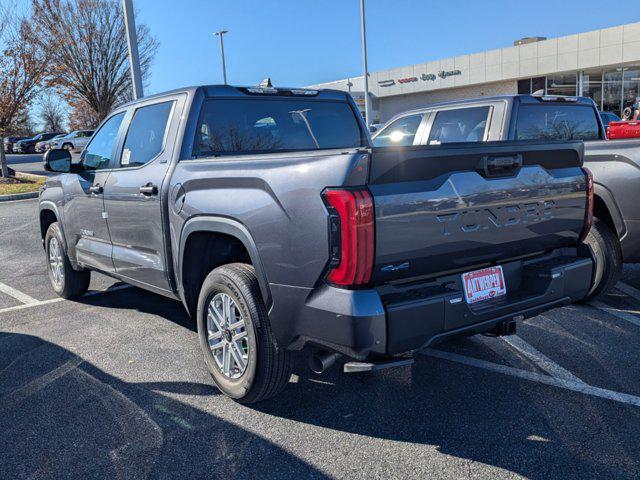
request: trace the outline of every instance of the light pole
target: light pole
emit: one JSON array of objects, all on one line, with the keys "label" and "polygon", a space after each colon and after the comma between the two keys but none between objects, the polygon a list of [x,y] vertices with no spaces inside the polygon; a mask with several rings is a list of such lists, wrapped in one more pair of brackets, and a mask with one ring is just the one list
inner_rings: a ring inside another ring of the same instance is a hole
[{"label": "light pole", "polygon": [[220,30],[222,31],[214,32],[214,35],[219,37],[220,41],[221,59],[222,61],[223,79],[225,86],[227,83],[226,67],[225,60],[224,48],[223,39],[223,35],[229,32],[226,30]]},{"label": "light pole", "polygon": [[365,12],[364,0],[360,0],[361,14],[362,47],[363,58],[364,80],[365,113],[365,122],[368,128],[371,122],[370,113],[370,103],[369,98],[368,77],[367,58],[366,39]]},{"label": "light pole", "polygon": [[122,0],[123,11],[128,42],[128,47],[129,59],[134,99],[142,98],[144,96],[143,91],[139,59],[137,37],[133,5],[132,4],[132,0]]}]

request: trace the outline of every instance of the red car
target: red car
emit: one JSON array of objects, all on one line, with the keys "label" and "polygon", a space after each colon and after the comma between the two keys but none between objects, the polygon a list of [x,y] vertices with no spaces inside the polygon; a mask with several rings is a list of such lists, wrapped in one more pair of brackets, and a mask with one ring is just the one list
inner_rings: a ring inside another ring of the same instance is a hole
[{"label": "red car", "polygon": [[[607,130],[607,135],[610,140],[619,139],[640,138],[640,118],[639,120],[640,109],[637,102],[633,107],[635,113],[632,119],[627,121],[618,121],[609,123]],[[632,116],[630,111],[628,116],[628,117]]]}]

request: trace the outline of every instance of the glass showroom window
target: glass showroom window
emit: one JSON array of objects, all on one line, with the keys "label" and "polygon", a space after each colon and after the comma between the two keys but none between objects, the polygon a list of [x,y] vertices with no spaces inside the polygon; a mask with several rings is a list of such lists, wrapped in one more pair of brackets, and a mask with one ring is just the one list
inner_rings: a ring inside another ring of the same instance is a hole
[{"label": "glass showroom window", "polygon": [[599,109],[602,109],[602,86],[603,70],[587,70],[582,73],[582,90],[581,95],[593,99]]},{"label": "glass showroom window", "polygon": [[547,95],[554,95],[575,96],[577,91],[577,76],[574,72],[573,74],[564,74],[548,76],[547,79]]},{"label": "glass showroom window", "polygon": [[623,80],[623,109],[632,106],[640,97],[640,67],[632,67],[624,69]]},{"label": "glass showroom window", "polygon": [[621,109],[622,101],[622,69],[617,69],[615,70],[605,71],[603,79],[603,100],[602,111],[609,111],[620,115],[622,108]]}]

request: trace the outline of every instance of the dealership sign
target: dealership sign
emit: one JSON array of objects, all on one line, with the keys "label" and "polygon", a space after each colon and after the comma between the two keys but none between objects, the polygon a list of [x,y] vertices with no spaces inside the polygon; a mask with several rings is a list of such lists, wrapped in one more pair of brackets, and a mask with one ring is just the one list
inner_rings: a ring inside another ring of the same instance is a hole
[{"label": "dealership sign", "polygon": [[438,78],[445,79],[452,76],[462,75],[460,70],[451,70],[447,71],[443,70],[435,74],[430,74],[424,73],[417,77],[416,76],[410,77],[401,78],[396,80],[392,79],[379,81],[378,84],[381,87],[390,87],[396,84],[396,82],[400,84],[404,84],[416,82],[420,80],[425,81],[434,81]]}]

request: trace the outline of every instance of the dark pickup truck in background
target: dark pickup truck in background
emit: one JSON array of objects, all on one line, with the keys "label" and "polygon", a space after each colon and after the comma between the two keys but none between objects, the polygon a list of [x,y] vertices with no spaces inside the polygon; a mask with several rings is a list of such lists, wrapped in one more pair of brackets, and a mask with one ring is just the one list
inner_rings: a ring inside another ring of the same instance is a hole
[{"label": "dark pickup truck in background", "polygon": [[97,130],[76,165],[65,150],[50,150],[45,157],[46,168],[62,174],[48,179],[40,196],[40,225],[52,287],[64,298],[78,297],[87,290],[91,270],[102,272],[131,284],[182,301],[197,323],[204,359],[220,391],[244,403],[256,402],[277,394],[290,380],[292,350],[310,350],[313,367],[319,373],[344,355],[346,372],[363,371],[411,363],[406,355],[450,336],[488,332],[499,335],[513,333],[516,321],[584,298],[592,288],[593,254],[582,242],[591,226],[593,190],[588,171],[584,170],[582,142],[520,141],[372,149],[365,126],[351,97],[346,92],[254,87],[209,86],[180,90],[143,99],[116,109]]},{"label": "dark pickup truck in background", "polygon": [[409,146],[521,140],[534,141],[584,141],[584,166],[592,172],[595,185],[594,225],[587,240],[597,260],[594,284],[589,299],[604,294],[616,284],[622,269],[622,262],[640,262],[640,210],[637,203],[640,196],[640,139],[608,141],[602,119],[593,101],[589,98],[521,95],[488,97],[433,105],[398,114],[373,136],[373,145],[378,146],[402,145]]}]

